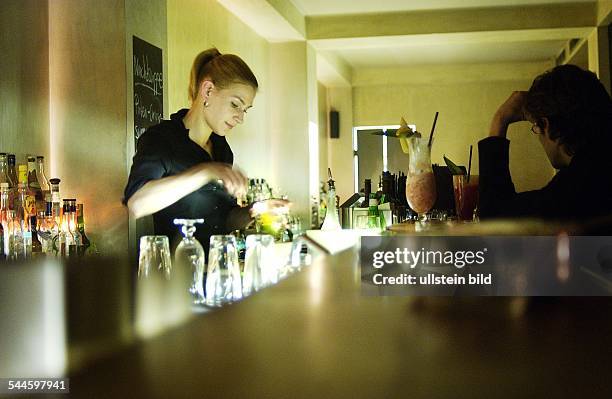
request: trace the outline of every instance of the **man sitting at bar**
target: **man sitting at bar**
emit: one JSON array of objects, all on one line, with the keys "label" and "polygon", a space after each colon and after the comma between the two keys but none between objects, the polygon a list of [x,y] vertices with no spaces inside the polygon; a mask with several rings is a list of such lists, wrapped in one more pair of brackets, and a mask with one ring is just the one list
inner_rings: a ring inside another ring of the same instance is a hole
[{"label": "man sitting at bar", "polygon": [[[595,74],[573,65],[561,65],[537,77],[528,92],[514,92],[499,108],[491,121],[490,136],[479,142],[480,181],[480,199],[479,212],[481,218],[508,217],[530,217],[561,220],[578,220],[583,221],[606,215],[612,215],[612,168],[609,160],[612,147],[612,103],[609,95]],[[531,130],[538,138],[551,164],[558,172],[546,186],[538,190],[516,193],[509,171],[509,140],[505,138],[509,124],[520,121],[529,121],[532,125]]]}]

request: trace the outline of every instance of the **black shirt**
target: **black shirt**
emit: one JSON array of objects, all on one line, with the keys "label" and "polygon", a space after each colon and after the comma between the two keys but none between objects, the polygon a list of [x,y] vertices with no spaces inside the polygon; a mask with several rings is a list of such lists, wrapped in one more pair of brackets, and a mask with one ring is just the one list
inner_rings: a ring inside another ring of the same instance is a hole
[{"label": "black shirt", "polygon": [[[136,151],[127,184],[125,188],[123,201],[125,205],[131,196],[149,181],[178,174],[202,162],[220,162],[232,165],[233,161],[233,154],[225,138],[212,132],[210,138],[212,142],[214,160],[204,149],[189,138],[189,133],[182,121],[188,110],[183,109],[172,115],[169,121],[165,120],[159,124],[151,127],[139,138]],[[209,183],[153,215],[155,234],[168,236],[174,245],[181,238],[180,227],[173,224],[174,218],[203,218],[205,223],[197,225],[195,236],[208,253],[210,235],[229,233],[225,223],[230,210],[238,206],[235,198],[228,194],[221,184]]]},{"label": "black shirt", "polygon": [[509,171],[509,140],[501,137],[489,137],[479,142],[479,167],[480,171],[479,186],[479,214],[481,218],[504,217],[535,217],[547,219],[586,221],[598,217],[612,214],[612,182],[604,153],[607,147],[575,154],[569,165],[559,170],[549,183],[542,189],[518,193],[515,190]]}]

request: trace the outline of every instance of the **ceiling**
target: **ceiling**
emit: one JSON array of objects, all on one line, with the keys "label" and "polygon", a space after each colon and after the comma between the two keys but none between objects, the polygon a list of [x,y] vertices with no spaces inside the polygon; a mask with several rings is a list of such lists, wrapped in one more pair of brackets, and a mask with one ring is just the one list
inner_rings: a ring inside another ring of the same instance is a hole
[{"label": "ceiling", "polygon": [[441,64],[455,64],[517,62],[543,61],[553,59],[565,45],[565,41],[535,41],[531,42],[477,43],[411,45],[401,45],[389,47],[354,49],[335,49],[335,54],[340,57],[354,68],[389,67]]},{"label": "ceiling", "polygon": [[594,0],[377,0],[290,0],[301,13],[306,16],[350,14],[373,13],[401,11],[452,9],[487,7],[520,6],[539,4],[582,3],[594,2]]},{"label": "ceiling", "polygon": [[547,63],[551,66],[557,59],[573,61],[575,53],[584,56],[584,51],[578,51],[597,24],[599,3],[593,0],[217,0],[270,42],[306,39],[317,51],[319,63],[335,80],[340,75],[342,84],[351,84],[353,74],[361,69],[376,68],[395,68],[436,65],[522,63],[526,65]]}]

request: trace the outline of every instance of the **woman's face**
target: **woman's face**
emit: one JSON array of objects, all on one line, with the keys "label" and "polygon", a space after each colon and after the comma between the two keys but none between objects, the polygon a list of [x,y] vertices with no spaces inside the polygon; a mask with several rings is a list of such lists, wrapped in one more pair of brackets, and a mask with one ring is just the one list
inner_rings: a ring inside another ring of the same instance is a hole
[{"label": "woman's face", "polygon": [[211,84],[202,86],[206,92],[204,99],[208,102],[208,106],[204,108],[204,117],[206,122],[213,131],[219,135],[224,136],[233,128],[238,124],[243,123],[247,110],[252,107],[254,98],[256,93],[252,86],[244,84],[232,84],[226,88],[220,89]]}]

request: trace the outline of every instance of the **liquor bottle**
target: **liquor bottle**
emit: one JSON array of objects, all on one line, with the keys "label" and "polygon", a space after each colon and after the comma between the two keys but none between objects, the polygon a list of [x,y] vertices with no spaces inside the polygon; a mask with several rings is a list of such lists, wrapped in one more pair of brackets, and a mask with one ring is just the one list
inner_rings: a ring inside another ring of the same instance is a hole
[{"label": "liquor bottle", "polygon": [[83,243],[82,236],[79,231],[77,221],[77,212],[76,199],[69,199],[69,230],[73,237],[73,243],[68,246],[68,250],[69,256],[80,255],[83,253]]},{"label": "liquor bottle", "polygon": [[61,219],[60,221],[62,208],[59,186],[61,179],[57,178],[50,179],[50,184],[52,208],[53,216],[58,226],[62,225],[61,224]]},{"label": "liquor bottle", "polygon": [[371,191],[371,179],[365,179],[364,184],[364,199],[360,207],[363,208],[369,208],[369,204]]},{"label": "liquor bottle", "polygon": [[10,177],[8,172],[7,155],[6,153],[0,153],[0,184],[3,183],[7,183],[9,186],[9,188],[13,188],[15,185],[12,181]]},{"label": "liquor bottle", "polygon": [[37,159],[37,176],[40,183],[41,189],[43,192],[43,196],[46,202],[47,196],[50,195],[50,185],[48,180],[44,171],[44,156],[37,156],[36,161]]},{"label": "liquor bottle", "polygon": [[325,218],[321,230],[340,230],[341,226],[339,220],[336,204],[336,198],[334,181],[332,177],[331,169],[328,167],[328,172],[329,178],[328,182],[327,205],[327,210]]},{"label": "liquor bottle", "polygon": [[16,188],[18,183],[17,175],[16,170],[16,158],[14,154],[8,154],[7,158],[8,164],[8,175],[13,184],[12,188]]},{"label": "liquor bottle", "polygon": [[53,253],[54,249],[53,244],[59,232],[58,224],[55,222],[55,218],[53,216],[53,210],[52,212],[53,205],[51,201],[47,201],[46,206],[45,212],[40,220],[40,224],[38,230],[38,235],[41,241],[42,247],[43,252],[48,253]]},{"label": "liquor bottle", "polygon": [[42,190],[40,181],[37,173],[36,164],[36,158],[32,156],[28,156],[27,160],[28,168],[27,183],[30,190],[34,192],[35,198],[36,208],[36,212],[43,211],[45,210],[45,203],[44,194]]},{"label": "liquor bottle", "polygon": [[59,231],[57,238],[58,255],[62,257],[66,257],[70,254],[68,249],[70,245],[74,245],[74,238],[70,231],[69,225],[70,223],[70,210],[69,199],[64,199],[60,218]]},{"label": "liquor bottle", "polygon": [[6,255],[8,259],[16,259],[23,249],[23,244],[20,224],[16,216],[16,212],[10,209],[5,213],[3,225],[5,238],[4,241]]},{"label": "liquor bottle", "polygon": [[85,248],[85,249],[89,247],[91,244],[88,238],[85,233],[85,227],[83,209],[83,204],[81,203],[82,204],[77,204],[77,224],[78,230],[81,235],[82,239],[82,244]]},{"label": "liquor bottle", "polygon": [[43,253],[42,249],[42,245],[40,241],[38,236],[37,223],[37,217],[38,216],[34,215],[30,217],[30,221],[29,226],[30,224],[31,238],[31,253],[33,257],[41,255]]},{"label": "liquor bottle", "polygon": [[9,209],[15,210],[14,204],[17,196],[17,192],[18,180],[16,170],[15,161],[16,159],[14,154],[8,154],[8,175],[12,182],[12,184],[9,188]]},{"label": "liquor bottle", "polygon": [[17,197],[15,201],[15,210],[18,218],[26,224],[29,224],[29,215],[37,215],[35,194],[28,186],[27,173],[27,169],[26,165],[19,165],[18,169],[19,171]]},{"label": "liquor bottle", "polygon": [[10,210],[8,204],[8,196],[9,188],[8,183],[2,182],[0,185],[0,225],[2,228],[2,247],[1,251],[5,258],[9,257],[11,252],[10,245],[12,239],[10,236],[10,232],[11,232],[9,224],[11,221],[9,218],[9,214]]}]

